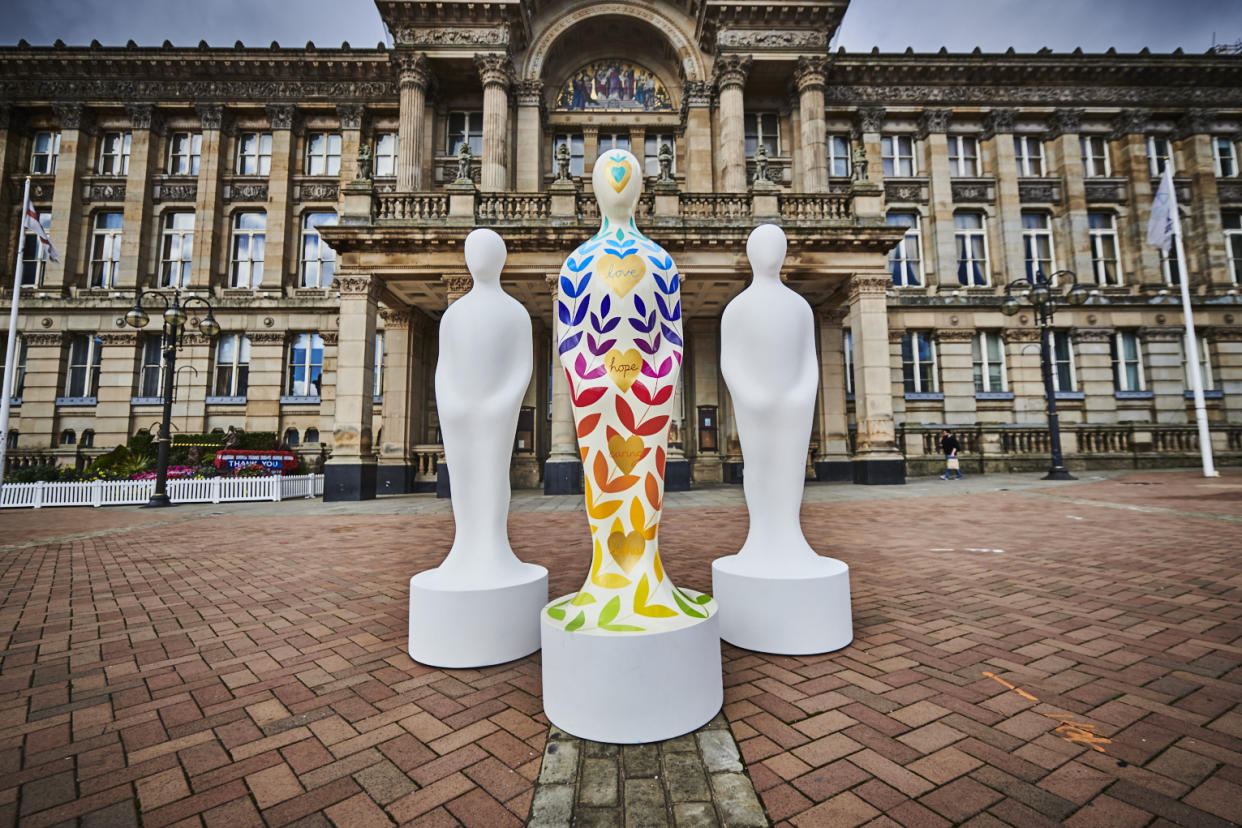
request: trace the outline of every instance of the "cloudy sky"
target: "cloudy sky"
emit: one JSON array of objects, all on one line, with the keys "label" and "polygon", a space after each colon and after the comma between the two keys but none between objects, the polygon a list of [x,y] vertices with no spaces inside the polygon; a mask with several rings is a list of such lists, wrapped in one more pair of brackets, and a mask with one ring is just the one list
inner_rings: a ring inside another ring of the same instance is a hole
[{"label": "cloudy sky", "polygon": [[[939,0],[853,0],[836,43],[850,50],[902,51],[909,45],[917,51],[934,51],[945,45],[950,51],[969,51],[977,45],[987,51],[1052,49],[1102,51],[1111,46],[1127,53],[1146,47],[1156,51],[1202,52],[1215,42],[1234,43],[1242,39],[1242,0]],[[323,46],[335,46],[345,39],[355,46],[373,46],[387,35],[371,0],[110,0],[40,0],[36,2],[7,1],[1,43],[12,44],[23,38],[34,44],[49,44],[58,38],[72,45],[84,45],[95,39],[106,45],[122,45],[131,39],[144,46],[157,46],[167,39],[175,45],[193,46],[203,39],[213,46],[230,46],[239,39],[249,45],[266,45],[274,39],[287,46],[300,46],[310,39]]]}]

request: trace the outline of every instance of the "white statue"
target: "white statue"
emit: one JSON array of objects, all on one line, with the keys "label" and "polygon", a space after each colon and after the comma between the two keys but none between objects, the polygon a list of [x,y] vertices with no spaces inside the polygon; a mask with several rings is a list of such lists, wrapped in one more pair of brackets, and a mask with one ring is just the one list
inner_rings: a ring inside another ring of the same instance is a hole
[{"label": "white statue", "polygon": [[491,230],[477,229],[468,235],[464,246],[466,263],[474,281],[474,288],[447,308],[439,327],[439,355],[435,376],[436,402],[450,482],[456,534],[448,555],[441,565],[411,578],[410,655],[418,661],[436,666],[473,667],[508,661],[531,653],[539,647],[538,618],[547,596],[547,572],[543,567],[522,562],[514,555],[506,534],[510,496],[509,469],[520,408],[532,375],[532,330],[528,311],[500,287],[500,274],[507,254],[503,239]]},{"label": "white statue", "polygon": [[819,375],[813,313],[807,301],[781,282],[779,273],[788,248],[783,230],[774,225],[761,225],[751,232],[746,249],[754,274],[753,282],[727,305],[721,320],[721,372],[729,390],[744,458],[744,490],[750,518],[749,532],[740,552],[713,562],[714,595],[721,605],[722,638],[736,645],[765,652],[796,654],[824,652],[845,646],[852,638],[847,565],[837,560],[819,556],[806,541],[800,525],[800,512]]}]

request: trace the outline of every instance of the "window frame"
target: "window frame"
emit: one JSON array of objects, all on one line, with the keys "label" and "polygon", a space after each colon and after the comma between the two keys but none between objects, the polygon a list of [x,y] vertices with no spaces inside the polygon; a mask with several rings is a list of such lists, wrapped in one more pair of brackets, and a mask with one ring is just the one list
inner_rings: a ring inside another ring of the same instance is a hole
[{"label": "window frame", "polygon": [[[19,401],[22,397],[26,372],[28,342],[22,333],[18,332],[15,338],[14,356],[15,360],[13,383],[10,396],[11,401]],[[7,331],[0,332],[0,341],[5,344],[0,346],[0,378],[2,378],[6,365],[5,357],[7,356]]]},{"label": "window frame", "polygon": [[385,341],[385,331],[377,330],[375,334],[375,346],[373,380],[373,399],[382,398],[383,392],[383,378],[386,358]]},{"label": "window frame", "polygon": [[[901,346],[903,387],[905,394],[917,394],[940,393],[936,341],[933,330],[908,330],[902,335]],[[922,343],[927,345],[930,358],[926,360],[922,359],[917,345]],[[921,387],[924,383],[922,370],[928,370],[931,388]]]},{"label": "window frame", "polygon": [[[1184,265],[1180,260],[1178,253],[1178,243],[1180,236],[1176,229],[1171,235],[1168,251],[1158,250],[1160,261],[1163,284],[1170,286],[1180,286],[1180,281],[1183,275]],[[1184,216],[1178,216],[1184,233],[1184,224],[1186,220]]]},{"label": "window frame", "polygon": [[[1217,137],[1213,142],[1213,154],[1215,173],[1218,178],[1231,178],[1239,176],[1238,155],[1238,145],[1233,139],[1226,137]],[[1228,172],[1224,169],[1225,159],[1221,148],[1227,148],[1229,152],[1229,162],[1230,168]]]},{"label": "window frame", "polygon": [[[772,110],[759,110],[752,112],[745,112],[743,121],[744,149],[746,160],[752,160],[760,143],[767,147],[769,158],[780,156],[782,147],[781,120],[779,112]],[[769,135],[768,125],[772,127]]]},{"label": "window frame", "polygon": [[[1044,142],[1041,137],[1029,135],[1014,135],[1015,162],[1019,177],[1031,177],[1044,178],[1046,173],[1046,166],[1044,150]],[[1029,150],[1033,145],[1037,151],[1032,157]],[[1032,167],[1037,165],[1038,170],[1032,173]]]},{"label": "window frame", "polygon": [[[31,175],[54,175],[56,172],[60,149],[61,131],[39,130],[32,135],[29,169]],[[39,141],[42,136],[47,136],[48,148],[42,153],[39,149]],[[43,169],[38,169],[40,159],[43,159]]]},{"label": "window frame", "polygon": [[[48,251],[36,234],[28,232],[23,228],[19,231],[25,235],[22,250],[21,287],[37,288],[42,286],[43,279],[45,275],[48,258]],[[46,232],[50,230],[51,213],[50,208],[46,212],[34,207],[40,222]],[[32,272],[32,278],[28,279],[28,273]]]},{"label": "window frame", "polygon": [[[1139,392],[1147,390],[1143,360],[1142,343],[1136,330],[1117,330],[1110,338],[1110,355],[1114,386],[1116,392]],[[1133,355],[1127,355],[1126,349],[1127,344],[1133,345]],[[1132,369],[1133,377],[1129,373]]]},{"label": "window frame", "polygon": [[[288,346],[288,354],[286,360],[286,373],[284,386],[288,396],[306,398],[322,399],[321,388],[324,357],[324,343],[321,334],[316,332],[302,332],[294,335]],[[306,356],[305,361],[299,364],[295,360],[299,347],[304,349]],[[305,378],[301,380],[295,378],[296,371],[300,368],[305,371]],[[315,363],[314,358],[317,349],[319,356],[319,361]],[[313,387],[315,393],[309,393]],[[299,389],[306,393],[298,393]]]},{"label": "window frame", "polygon": [[844,364],[845,384],[845,388],[847,396],[853,396],[855,392],[854,367],[852,336],[852,329],[847,328],[842,330],[842,341]]},{"label": "window frame", "polygon": [[[828,176],[834,178],[852,178],[852,148],[849,134],[844,133],[828,133],[825,138]],[[843,165],[843,172],[837,172],[837,164]],[[843,153],[838,151],[843,147]]]},{"label": "window frame", "polygon": [[[1235,286],[1242,282],[1242,211],[1227,210],[1222,212],[1222,224],[1226,253],[1232,282]],[[1236,226],[1230,226],[1231,222]]]},{"label": "window frame", "polygon": [[[1034,282],[1036,271],[1043,269],[1039,267],[1032,267],[1033,263],[1048,262],[1048,268],[1044,276],[1049,279],[1056,270],[1055,244],[1052,231],[1052,218],[1048,213],[1039,211],[1021,211],[1023,252],[1024,256],[1024,271],[1027,279]],[[1032,258],[1033,243],[1042,237],[1047,239],[1047,259],[1039,258]],[[1026,227],[1026,216],[1038,216],[1044,220],[1045,224],[1042,228]]]},{"label": "window frame", "polygon": [[[202,132],[178,131],[170,135],[168,141],[167,164],[167,174],[177,176],[198,176],[201,158]],[[178,150],[178,139],[185,139],[186,144],[182,152]]]},{"label": "window frame", "polygon": [[[1111,163],[1108,138],[1104,135],[1092,134],[1080,135],[1080,149],[1082,157],[1083,171],[1083,178],[1106,178],[1111,177]],[[1099,150],[1098,155],[1095,149]]]},{"label": "window frame", "polygon": [[[889,251],[888,259],[890,273],[895,287],[923,287],[925,278],[923,268],[921,221],[922,217],[917,210],[894,210],[887,212],[885,218],[887,226],[903,226],[907,228],[902,240]],[[892,222],[890,218],[897,215],[914,216],[914,225],[905,225]],[[905,277],[909,275],[910,270],[909,266],[912,261],[916,262],[915,272],[917,276],[917,283],[911,283]],[[911,242],[918,255],[917,260],[913,260],[905,255]],[[903,282],[896,281],[897,267],[903,275]],[[897,256],[899,250],[902,254]]]},{"label": "window frame", "polygon": [[[237,175],[261,177],[269,176],[272,153],[272,132],[242,132],[238,137],[235,170]],[[246,147],[247,141],[252,137],[254,141],[254,152],[249,152]],[[250,172],[246,171],[247,161],[253,161],[254,171]]]},{"label": "window frame", "polygon": [[[195,213],[191,211],[170,210],[164,213],[161,217],[159,276],[159,287],[177,287],[184,288],[189,286],[192,271],[195,218]],[[171,226],[178,217],[189,217],[189,228]],[[177,253],[176,259],[171,256],[174,240]],[[174,268],[181,278],[172,279]]]},{"label": "window frame", "polygon": [[[254,289],[262,284],[265,257],[266,239],[266,212],[261,210],[239,210],[234,213],[230,223],[229,274],[229,288]],[[254,215],[263,216],[263,229],[240,227],[244,217]],[[239,240],[243,235],[247,238],[247,255],[244,259],[239,256]],[[254,255],[256,237],[261,239],[262,254],[257,260]],[[243,268],[249,277],[246,284],[240,284],[240,275]],[[255,277],[257,263],[258,278]]]},{"label": "window frame", "polygon": [[[1052,378],[1054,393],[1074,393],[1078,391],[1076,372],[1076,363],[1073,346],[1073,342],[1069,330],[1050,330],[1051,346],[1050,360],[1052,367]],[[1071,387],[1067,389],[1061,387],[1061,371],[1064,367],[1066,371]],[[1058,355],[1058,347],[1064,342],[1066,354],[1064,360]]]},{"label": "window frame", "polygon": [[[149,398],[163,397],[163,374],[164,352],[161,334],[146,334],[140,346],[140,357],[137,380],[137,396]],[[151,361],[154,354],[155,362]]]},{"label": "window frame", "polygon": [[[477,159],[482,157],[483,133],[483,110],[452,110],[447,113],[446,124],[446,153],[452,156],[456,156],[463,140],[469,143],[472,157]],[[462,117],[461,128],[455,130],[453,120],[458,117]],[[475,119],[477,115],[477,132],[475,128]]]},{"label": "window frame", "polygon": [[[990,286],[991,280],[987,234],[987,214],[980,210],[959,210],[954,212],[954,239],[957,252],[957,272],[959,284],[971,287],[979,287]],[[979,228],[965,228],[958,225],[958,216],[976,216],[979,220]],[[964,243],[977,240],[980,244],[982,255],[980,259],[972,256],[963,259],[963,254],[969,247],[973,253],[973,246]],[[970,281],[964,268],[972,266],[977,267],[982,281]]]},{"label": "window frame", "polygon": [[[92,221],[89,270],[89,287],[109,289],[116,286],[123,235],[123,212],[114,210],[101,210],[95,213]],[[116,217],[117,227],[104,227],[100,224],[109,217]]]},{"label": "window frame", "polygon": [[[251,345],[249,338],[243,333],[231,333],[219,336],[213,356],[214,361],[213,386],[214,396],[246,398],[248,393],[248,375]],[[222,362],[222,352],[226,345],[232,345],[232,358],[227,362]]]},{"label": "window frame", "polygon": [[[397,170],[399,154],[399,133],[390,131],[376,132],[373,140],[372,155],[373,159],[372,172],[373,177],[395,177]],[[385,161],[392,171],[381,172],[381,161]],[[391,144],[391,152],[384,146],[386,142]]]},{"label": "window frame", "polygon": [[979,143],[977,137],[961,135],[949,135],[947,138],[948,154],[951,178],[974,178],[979,177],[981,168],[980,164]]},{"label": "window frame", "polygon": [[[64,397],[76,399],[89,398],[97,398],[101,371],[102,351],[102,338],[97,334],[83,333],[75,335],[70,339],[65,357],[66,367],[63,376]],[[85,361],[75,362],[74,350],[76,346],[84,342],[86,346]],[[81,372],[82,389],[83,393],[73,394],[75,372]]]},{"label": "window frame", "polygon": [[[1005,393],[1009,392],[1004,342],[1000,331],[991,331],[979,330],[972,337],[972,370],[975,393]],[[999,388],[991,387],[993,385],[991,372],[999,367]],[[994,361],[988,352],[988,345],[993,342],[997,345],[997,355]]]},{"label": "window frame", "polygon": [[[335,278],[336,255],[334,250],[323,242],[317,229],[322,226],[335,226],[340,219],[334,210],[309,210],[302,214],[299,251],[299,287],[326,289],[332,284]],[[307,256],[308,243],[313,239],[315,243],[316,255],[313,259]],[[322,217],[331,215],[331,221],[321,221],[312,225],[312,218],[317,216]],[[325,281],[324,274],[325,267],[329,273]],[[314,274],[313,284],[310,275],[313,268]],[[329,255],[324,255],[325,249]]]},{"label": "window frame", "polygon": [[[118,177],[126,176],[128,172],[132,140],[132,132],[108,131],[100,135],[97,174]],[[112,150],[109,145],[110,139],[116,139],[118,146]]]},{"label": "window frame", "polygon": [[[904,133],[895,133],[881,135],[881,169],[884,177],[916,177],[919,173],[916,138],[912,134]],[[902,153],[902,141],[908,142],[908,153]],[[901,168],[902,163],[908,163],[909,167],[908,171],[902,173]]]},{"label": "window frame", "polygon": [[[1206,392],[1216,390],[1216,384],[1212,369],[1211,350],[1209,340],[1200,334],[1196,334],[1196,341],[1199,347],[1200,370],[1203,382],[1202,388]],[[1193,385],[1188,356],[1185,346],[1185,340],[1183,336],[1180,340],[1180,348],[1182,356],[1183,370],[1183,376],[1186,392],[1192,392]]]},{"label": "window frame", "polygon": [[[340,172],[342,141],[341,132],[316,131],[307,133],[306,140],[306,149],[304,157],[304,174],[309,176],[326,177],[332,177],[339,176]],[[322,150],[316,150],[316,143],[322,139]],[[316,169],[318,164],[323,169]]]},{"label": "window frame", "polygon": [[[1088,210],[1088,228],[1089,244],[1092,260],[1092,273],[1095,284],[1101,286],[1119,286],[1123,284],[1122,259],[1120,253],[1120,239],[1117,229],[1117,218],[1114,212],[1109,210]],[[1104,243],[1111,239],[1114,279],[1110,281],[1107,277],[1107,266],[1110,260],[1103,256]],[[1091,222],[1097,217],[1107,217],[1109,223],[1107,227],[1094,227]]]},{"label": "window frame", "polygon": [[554,133],[551,156],[551,171],[554,175],[559,172],[556,157],[557,151],[561,143],[568,144],[570,151],[569,175],[580,177],[585,174],[585,138],[581,132]]},{"label": "window frame", "polygon": [[670,174],[675,176],[677,168],[677,150],[675,133],[644,133],[644,154],[643,159],[644,173],[645,177],[658,177],[660,173],[659,166],[659,147],[666,142],[672,150],[672,161],[670,167]]},{"label": "window frame", "polygon": [[[1155,178],[1162,176],[1165,164],[1174,164],[1174,174],[1176,174],[1176,167],[1174,163],[1172,141],[1168,136],[1147,135],[1146,140],[1146,148],[1150,177]],[[1161,155],[1158,144],[1163,143],[1165,152]]]}]

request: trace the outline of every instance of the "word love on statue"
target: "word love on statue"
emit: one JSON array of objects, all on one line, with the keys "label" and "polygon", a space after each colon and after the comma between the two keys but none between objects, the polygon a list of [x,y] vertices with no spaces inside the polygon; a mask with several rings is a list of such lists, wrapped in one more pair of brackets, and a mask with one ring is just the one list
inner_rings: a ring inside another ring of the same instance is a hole
[{"label": "word love on statue", "polygon": [[662,565],[659,542],[670,421],[683,355],[680,278],[670,255],[639,231],[632,216],[643,186],[637,159],[626,151],[610,150],[597,159],[591,180],[602,218],[600,231],[568,256],[558,281],[556,348],[569,385],[584,474],[584,491],[591,534],[590,567],[581,589],[546,606],[542,619],[544,707],[550,721],[571,734],[598,741],[634,743],[672,738],[704,724],[721,708],[722,692],[717,606],[710,596],[676,587]]}]

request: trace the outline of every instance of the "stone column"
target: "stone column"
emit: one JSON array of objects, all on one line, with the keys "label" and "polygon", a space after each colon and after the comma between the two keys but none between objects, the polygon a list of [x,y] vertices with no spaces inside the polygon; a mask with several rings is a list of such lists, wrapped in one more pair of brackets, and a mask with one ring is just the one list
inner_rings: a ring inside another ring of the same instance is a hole
[{"label": "stone column", "polygon": [[432,77],[425,54],[398,50],[393,59],[398,71],[400,104],[398,135],[397,191],[416,192],[423,189],[423,142],[426,100],[426,93]]},{"label": "stone column", "polygon": [[1190,109],[1179,123],[1176,135],[1180,140],[1182,165],[1174,172],[1191,177],[1191,196],[1185,206],[1189,213],[1188,220],[1183,222],[1184,247],[1188,261],[1182,267],[1189,276],[1188,284],[1193,291],[1196,287],[1206,288],[1212,283],[1221,288],[1232,285],[1225,245],[1213,150],[1214,135],[1210,134],[1217,116],[1213,110]]},{"label": "stone column", "polygon": [[[215,266],[221,251],[227,251],[229,243],[227,221],[222,202],[222,174],[227,166],[223,127],[226,110],[221,104],[198,104],[196,109],[201,121],[202,136],[200,162],[195,208],[194,247],[191,268],[191,285],[198,289],[207,289],[218,272]],[[223,282],[229,285],[230,274],[224,273]]]},{"label": "stone column", "polygon": [[286,372],[286,340],[284,332],[272,330],[258,330],[244,333],[251,343],[249,375],[245,411],[245,429],[252,431],[270,431],[280,433],[280,397],[284,392]]},{"label": "stone column", "polygon": [[[1146,233],[1154,191],[1147,152],[1146,138],[1150,125],[1150,109],[1126,109],[1118,113],[1110,138],[1115,149],[1116,172],[1126,180],[1128,209],[1123,217],[1119,217],[1117,229],[1122,272],[1122,284],[1160,283],[1162,279],[1159,251],[1146,243]],[[1094,283],[1094,273],[1080,274],[1080,281]]]},{"label": "stone column", "polygon": [[[27,348],[26,373],[21,408],[12,408],[10,428],[16,428],[20,424],[19,448],[33,448],[53,445],[56,409],[55,404],[63,378],[63,354],[65,341],[61,332],[26,331],[23,335]],[[97,441],[97,445],[107,445]]]},{"label": "stone column", "polygon": [[886,109],[882,107],[861,107],[855,112],[854,138],[865,150],[868,164],[867,179],[872,182],[882,182],[883,176],[881,145],[881,134],[883,130],[886,116]]},{"label": "stone column", "polygon": [[507,189],[507,170],[506,166],[508,129],[508,96],[512,73],[511,62],[506,54],[475,54],[475,61],[483,87],[483,148],[481,166],[480,189],[484,192],[501,192]]},{"label": "stone column", "polygon": [[817,413],[819,420],[820,446],[814,464],[817,481],[848,481],[853,479],[853,469],[849,451],[847,401],[843,326],[848,310],[842,306],[831,310],[818,313],[820,374],[819,407]]},{"label": "stone column", "polygon": [[922,112],[915,138],[920,139],[924,152],[923,169],[928,177],[929,195],[929,220],[926,224],[934,256],[931,262],[925,262],[924,271],[928,283],[954,289],[960,286],[956,265],[957,256],[954,226],[954,204],[951,187],[951,173],[949,165],[946,134],[952,115],[951,109],[929,109]]},{"label": "stone column", "polygon": [[1142,344],[1147,386],[1154,393],[1155,422],[1160,423],[1185,424],[1189,421],[1184,393],[1187,385],[1183,364],[1184,329],[1179,323],[1162,327],[1147,327],[1139,329],[1139,337]]},{"label": "stone column", "polygon": [[[299,228],[290,228],[293,203],[291,196],[292,175],[300,169],[295,140],[296,108],[290,104],[272,104],[266,108],[272,131],[272,152],[269,172],[263,286],[277,289],[284,285],[295,288],[301,284],[298,269],[300,243]],[[294,240],[290,244],[291,229]],[[286,256],[286,251],[292,252],[292,256]]]},{"label": "stone column", "polygon": [[799,58],[794,74],[799,97],[800,145],[803,189],[809,193],[827,193],[829,188],[829,172],[827,166],[826,141],[826,129],[824,107],[825,63],[823,58],[803,56]]},{"label": "stone column", "polygon": [[340,288],[340,326],[338,339],[333,438],[333,453],[325,467],[324,502],[374,499],[376,492],[377,466],[372,443],[374,364],[374,344],[380,282],[370,275],[339,276],[337,282]]},{"label": "stone column", "polygon": [[970,329],[952,328],[942,328],[935,331],[938,357],[945,423],[959,425],[974,425],[977,420],[977,411],[973,373],[972,341],[975,331]]},{"label": "stone column", "polygon": [[1054,266],[1058,269],[1071,269],[1082,278],[1090,274],[1092,265],[1089,240],[1087,210],[1080,141],[1081,122],[1083,109],[1056,109],[1052,115],[1048,146],[1052,149],[1049,160],[1051,176],[1060,176],[1064,183],[1064,200],[1060,209],[1054,209]]},{"label": "stone column", "polygon": [[582,129],[584,149],[584,169],[583,178],[589,180],[591,176],[594,163],[598,156],[599,151],[598,146],[598,136],[599,130],[597,126],[584,126]]},{"label": "stone column", "polygon": [[719,417],[718,436],[722,457],[722,478],[724,483],[739,484],[743,483],[743,458],[732,398],[727,385],[722,382],[719,386],[720,406],[718,413]]},{"label": "stone column", "polygon": [[[510,481],[512,489],[539,489],[540,468],[537,454],[538,448],[538,423],[537,414],[533,414],[534,426],[530,445],[524,447],[519,451],[515,435],[510,473]],[[534,368],[521,404],[538,411],[540,372],[539,368]],[[539,366],[541,362],[541,320],[532,320],[532,366]]]},{"label": "stone column", "polygon": [[358,165],[358,153],[361,146],[364,123],[366,116],[366,106],[359,104],[341,104],[336,107],[341,137],[341,155],[339,173],[339,184],[342,188],[357,179]]},{"label": "stone column", "polygon": [[[686,430],[687,436],[694,440],[694,456],[692,464],[692,477],[695,482],[723,482],[723,458],[726,435],[721,419],[725,412],[722,397],[722,381],[719,368],[719,318],[700,318],[685,320],[686,347],[682,370],[689,373],[690,391],[690,418],[695,427]],[[700,451],[698,406],[713,406],[717,409],[715,426],[717,438],[715,451]]]},{"label": "stone column", "polygon": [[1021,203],[1018,182],[1019,175],[1014,145],[1014,128],[1017,109],[992,109],[986,116],[983,135],[984,151],[990,153],[996,177],[996,231],[990,235],[1000,242],[1000,248],[989,252],[993,261],[989,263],[992,272],[999,275],[998,281],[1009,281],[1024,272],[1024,252],[1022,236]]},{"label": "stone column", "polygon": [[716,58],[714,81],[719,99],[720,134],[718,163],[721,170],[721,191],[738,193],[747,191],[743,90],[746,78],[753,61],[749,55],[725,54]]},{"label": "stone column", "polygon": [[[1027,323],[1019,321],[1024,327],[1005,328],[1002,332],[1002,338],[1005,344],[1005,358],[1009,387],[1014,396],[1014,413],[1015,423],[1024,424],[1046,423],[1046,405],[1039,352],[1040,332],[1037,327],[1026,327]],[[1029,311],[1025,310],[1021,314],[1029,319]]]},{"label": "stone column", "polygon": [[1118,406],[1115,394],[1116,388],[1113,375],[1110,344],[1114,331],[1108,328],[1083,328],[1073,328],[1070,335],[1074,345],[1078,387],[1084,394],[1084,422],[1101,423],[1116,422]]},{"label": "stone column", "polygon": [[865,484],[900,484],[905,482],[905,465],[896,445],[892,403],[892,371],[890,363],[886,296],[893,282],[886,268],[859,272],[850,279],[849,295],[854,361],[855,403],[857,426],[857,449],[854,459],[854,482]]},{"label": "stone column", "polygon": [[[551,442],[550,454],[544,466],[544,493],[548,495],[559,494],[583,494],[582,462],[578,446],[570,393],[567,377],[560,363],[556,340],[556,327],[554,322],[551,328],[552,419],[550,432]],[[551,293],[552,320],[556,319],[559,273],[545,277]]]},{"label": "stone column", "polygon": [[[0,106],[0,181],[6,181],[13,175],[28,170],[29,155],[24,163],[18,160],[21,142],[17,122],[18,117],[11,102],[2,102]],[[12,219],[21,221],[13,210],[0,210],[0,238],[8,239]],[[20,191],[14,196],[14,201],[20,200]],[[13,186],[24,188],[24,180],[18,185]],[[10,272],[16,263],[10,261]],[[16,421],[16,412],[13,412],[13,421]]]},{"label": "stone column", "polygon": [[416,360],[414,342],[422,336],[422,314],[407,308],[401,310],[385,309],[380,312],[385,324],[385,358],[382,411],[382,440],[380,444],[377,474],[377,491],[382,494],[413,492],[415,470],[412,464],[412,448],[416,441],[413,426],[415,421],[414,408],[417,402],[413,372]]},{"label": "stone column", "polygon": [[1215,366],[1221,381],[1220,388],[1223,393],[1223,418],[1230,422],[1238,422],[1242,417],[1242,326],[1220,326],[1208,329],[1205,334],[1214,352]]},{"label": "stone column", "polygon": [[685,408],[685,375],[683,371],[679,376],[674,392],[673,410],[671,416],[670,437],[665,474],[665,491],[688,491],[691,487],[691,473],[690,464],[685,453],[685,441],[689,432],[686,425]]},{"label": "stone column", "polygon": [[542,98],[543,81],[536,79],[519,81],[517,93],[517,145],[515,189],[520,192],[534,192],[542,190],[543,173],[547,167],[543,159]]},{"label": "stone column", "polygon": [[[96,445],[101,447],[125,444],[129,435],[131,404],[139,353],[139,344],[145,341],[145,335],[159,337],[158,328],[153,327],[149,334],[140,335],[132,330],[99,333],[103,343],[100,378],[95,416]],[[134,160],[131,154],[131,169]]]},{"label": "stone column", "polygon": [[[129,170],[127,175],[123,215],[123,230],[120,259],[116,287],[130,291],[143,282],[150,269],[147,252],[154,247],[157,251],[160,244],[153,245],[149,243],[152,232],[159,239],[160,228],[152,226],[152,201],[149,184],[152,173],[160,167],[160,154],[158,144],[159,114],[153,104],[127,104],[126,109],[131,121],[131,145]],[[152,284],[159,284],[158,272]]]},{"label": "stone column", "polygon": [[60,263],[47,261],[43,283],[44,287],[53,290],[90,282],[85,275],[86,265],[82,258],[83,251],[88,251],[88,243],[83,243],[83,204],[80,195],[81,176],[91,170],[93,119],[93,113],[81,103],[55,103],[52,107],[59,121],[61,139],[51,209],[53,218],[49,232],[50,240],[60,252]]},{"label": "stone column", "polygon": [[680,168],[685,171],[685,190],[691,193],[705,193],[713,191],[713,173],[714,169],[710,85],[702,81],[689,81],[684,84],[682,111],[684,165]]},{"label": "stone column", "polygon": [[452,304],[471,290],[473,286],[473,278],[467,273],[443,276],[441,280],[445,284],[447,305]]}]

